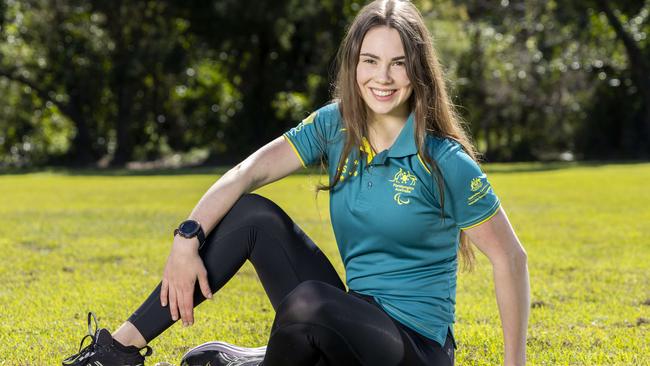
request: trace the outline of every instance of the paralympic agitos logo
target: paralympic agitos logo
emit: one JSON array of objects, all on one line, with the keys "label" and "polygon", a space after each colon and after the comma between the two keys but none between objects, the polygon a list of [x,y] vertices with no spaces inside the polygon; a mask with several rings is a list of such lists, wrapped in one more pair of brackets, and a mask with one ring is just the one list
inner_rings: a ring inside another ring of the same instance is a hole
[{"label": "paralympic agitos logo", "polygon": [[410,198],[406,198],[402,197],[402,194],[410,194],[415,188],[417,181],[417,177],[413,174],[400,168],[399,170],[389,182],[391,182],[396,193],[393,198],[397,203],[399,205],[410,204]]}]

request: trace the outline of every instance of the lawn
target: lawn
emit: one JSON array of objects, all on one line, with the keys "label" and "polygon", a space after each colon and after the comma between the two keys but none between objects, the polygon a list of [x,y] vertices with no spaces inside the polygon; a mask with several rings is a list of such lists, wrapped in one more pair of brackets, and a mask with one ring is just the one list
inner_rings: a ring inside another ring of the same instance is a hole
[{"label": "lawn", "polygon": [[[183,172],[140,175],[128,172],[62,171],[0,175],[0,305],[0,365],[57,365],[62,358],[76,352],[80,340],[86,332],[86,312],[92,310],[99,316],[100,326],[115,329],[141,302],[159,280],[171,243],[171,232],[218,176],[218,170],[192,170]],[[532,300],[528,345],[529,365],[649,365],[650,345],[650,164],[556,164],[486,165],[488,175],[528,253]],[[182,353],[195,344],[218,339],[246,346],[265,345],[274,313],[249,263],[212,299],[196,309],[196,325],[184,329],[177,324],[150,345],[155,349],[147,365],[162,361],[177,363]],[[502,340],[489,262],[481,254],[475,272],[460,274],[457,301],[457,365],[498,365],[502,360]],[[314,197],[313,188],[320,178],[315,173],[292,176],[257,191],[277,202],[321,247],[343,277],[343,271],[329,223],[327,193]]]}]

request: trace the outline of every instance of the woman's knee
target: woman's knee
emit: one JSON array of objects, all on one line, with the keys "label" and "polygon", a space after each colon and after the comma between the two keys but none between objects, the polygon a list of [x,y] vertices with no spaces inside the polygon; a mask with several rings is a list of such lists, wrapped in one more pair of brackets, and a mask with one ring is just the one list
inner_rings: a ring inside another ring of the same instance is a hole
[{"label": "woman's knee", "polygon": [[265,224],[283,222],[286,215],[282,209],[275,203],[271,200],[258,194],[248,193],[241,196],[235,203],[229,212],[236,215],[239,221],[243,220],[248,223],[255,224]]},{"label": "woman's knee", "polygon": [[333,291],[343,291],[325,282],[314,280],[309,280],[302,282],[288,294],[286,296],[278,307],[276,315],[276,321],[277,325],[292,323],[312,323],[317,324],[328,321],[326,320],[335,310],[335,304],[332,298]]}]

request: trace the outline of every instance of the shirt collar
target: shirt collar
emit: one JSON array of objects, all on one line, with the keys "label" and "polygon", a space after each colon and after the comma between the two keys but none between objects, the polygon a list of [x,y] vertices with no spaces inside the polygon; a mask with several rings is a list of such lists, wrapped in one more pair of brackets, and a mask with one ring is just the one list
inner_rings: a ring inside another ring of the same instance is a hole
[{"label": "shirt collar", "polygon": [[367,140],[363,138],[360,150],[366,153],[368,164],[372,161],[372,165],[381,164],[385,164],[386,157],[397,158],[417,154],[417,147],[415,143],[414,132],[414,113],[411,112],[405,124],[397,138],[391,147],[387,150],[381,152],[375,156]]},{"label": "shirt collar", "polygon": [[414,112],[411,112],[404,127],[402,129],[399,135],[387,153],[388,157],[392,157],[397,158],[417,154],[417,147],[415,143],[414,130]]}]

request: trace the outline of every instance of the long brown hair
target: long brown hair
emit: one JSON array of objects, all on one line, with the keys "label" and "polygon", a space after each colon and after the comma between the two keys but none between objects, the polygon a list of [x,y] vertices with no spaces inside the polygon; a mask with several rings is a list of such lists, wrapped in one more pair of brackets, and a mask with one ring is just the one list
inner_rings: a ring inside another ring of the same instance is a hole
[{"label": "long brown hair", "polygon": [[[408,100],[410,109],[414,111],[415,135],[418,153],[424,160],[439,190],[441,199],[441,207],[444,213],[444,182],[438,165],[425,149],[425,137],[427,133],[437,136],[450,138],[458,142],[472,159],[478,162],[477,153],[462,125],[462,121],[448,95],[444,76],[432,43],[432,38],[418,10],[409,0],[376,0],[363,7],[357,15],[349,28],[337,54],[337,76],[334,84],[333,97],[338,102],[346,133],[345,143],[335,176],[329,185],[318,185],[317,190],[332,190],[340,180],[345,160],[353,150],[358,151],[364,137],[368,138],[368,112],[356,82],[356,71],[361,45],[366,33],[372,28],[378,26],[387,26],[398,31],[405,51],[406,63],[406,70],[414,91]],[[471,269],[474,261],[474,254],[467,236],[461,232],[460,252],[463,259],[464,268]]]}]

